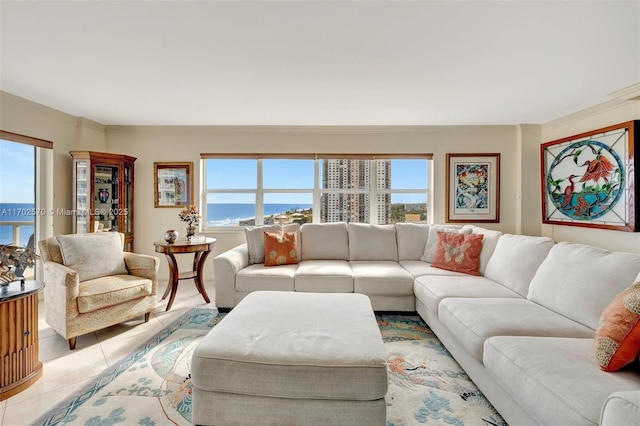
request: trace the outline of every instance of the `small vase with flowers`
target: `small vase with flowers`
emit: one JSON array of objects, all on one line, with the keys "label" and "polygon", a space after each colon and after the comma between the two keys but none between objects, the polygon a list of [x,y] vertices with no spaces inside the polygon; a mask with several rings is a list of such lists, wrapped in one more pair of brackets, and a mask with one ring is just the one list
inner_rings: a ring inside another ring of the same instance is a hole
[{"label": "small vase with flowers", "polygon": [[197,225],[198,225],[201,217],[195,205],[191,204],[187,208],[182,210],[178,215],[180,220],[188,224],[186,232],[186,237],[189,242],[195,234]]}]

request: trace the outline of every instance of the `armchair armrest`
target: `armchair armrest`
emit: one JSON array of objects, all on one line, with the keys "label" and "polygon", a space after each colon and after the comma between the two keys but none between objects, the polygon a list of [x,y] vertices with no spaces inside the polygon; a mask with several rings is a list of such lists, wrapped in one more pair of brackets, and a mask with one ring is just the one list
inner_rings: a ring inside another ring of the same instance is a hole
[{"label": "armchair armrest", "polygon": [[151,279],[155,279],[159,268],[159,259],[154,256],[139,254],[138,253],[124,252],[123,254],[126,267],[130,274],[133,275]]},{"label": "armchair armrest", "polygon": [[76,271],[64,265],[52,261],[50,262],[44,262],[45,281],[47,285],[69,287],[73,287],[78,288],[79,284],[79,277]]},{"label": "armchair armrest", "polygon": [[47,321],[55,330],[66,330],[66,324],[67,320],[77,317],[79,313],[77,306],[77,300],[79,292],[79,277],[76,271],[64,265],[51,261],[45,261],[43,266],[44,268],[44,280],[46,284],[44,290]]},{"label": "armchair armrest", "polygon": [[153,294],[156,294],[157,280],[157,275],[159,268],[159,259],[154,256],[139,254],[138,253],[124,252],[123,255],[125,264],[130,275],[136,276],[149,279],[152,281],[152,290]]}]

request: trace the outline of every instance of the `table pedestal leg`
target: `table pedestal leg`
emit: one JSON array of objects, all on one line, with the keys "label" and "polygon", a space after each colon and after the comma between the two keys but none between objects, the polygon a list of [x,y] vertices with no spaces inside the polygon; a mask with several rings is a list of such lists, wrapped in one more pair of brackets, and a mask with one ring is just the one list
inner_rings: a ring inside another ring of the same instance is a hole
[{"label": "table pedestal leg", "polygon": [[194,257],[194,270],[196,273],[194,279],[196,287],[206,302],[206,303],[210,303],[210,300],[206,292],[203,282],[203,270],[206,259],[210,252],[210,251],[198,252]]},{"label": "table pedestal leg", "polygon": [[169,267],[170,279],[162,299],[163,300],[166,298],[168,293],[170,292],[170,296],[169,301],[166,308],[166,311],[169,311],[174,301],[177,291],[179,275],[178,266],[175,257],[172,253],[165,254],[167,259]]}]

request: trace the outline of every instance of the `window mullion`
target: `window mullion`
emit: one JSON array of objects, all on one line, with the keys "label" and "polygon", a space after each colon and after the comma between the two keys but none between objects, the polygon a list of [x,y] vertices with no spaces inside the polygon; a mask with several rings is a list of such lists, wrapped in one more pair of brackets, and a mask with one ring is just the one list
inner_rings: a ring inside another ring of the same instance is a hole
[{"label": "window mullion", "polygon": [[369,224],[378,224],[378,188],[377,165],[377,160],[369,160],[370,164],[369,183],[370,187],[369,206]]},{"label": "window mullion", "polygon": [[314,181],[313,198],[312,215],[312,219],[313,223],[321,223],[321,216],[320,212],[321,208],[321,200],[320,177],[320,160],[316,159],[314,162]]},{"label": "window mullion", "polygon": [[263,179],[263,174],[262,159],[258,159],[256,163],[257,171],[257,176],[256,189],[257,187],[256,196],[256,213],[255,224],[259,226],[264,224],[264,202]]},{"label": "window mullion", "polygon": [[[301,199],[298,194],[303,194],[302,199],[307,199],[308,195],[312,195],[312,219],[316,224],[326,220],[366,221],[373,225],[406,220],[402,215],[405,210],[413,214],[411,221],[416,220],[415,215],[420,207],[410,207],[398,206],[386,212],[389,202],[393,199],[396,204],[425,203],[419,200],[426,196],[428,213],[434,208],[429,201],[431,193],[427,188],[419,188],[420,174],[409,174],[403,163],[396,177],[398,182],[391,184],[391,164],[384,163],[392,160],[385,158],[354,158],[348,155],[346,159],[336,158],[343,155],[327,155],[327,159],[317,157],[313,161],[313,184],[309,183],[310,161],[305,167],[304,175],[307,188],[299,188],[302,176],[297,176],[285,167],[275,167],[271,164],[269,155],[259,155],[252,167],[247,168],[240,174],[232,169],[229,173],[236,176],[235,181],[225,182],[225,176],[217,176],[218,182],[216,189],[203,188],[207,194],[220,194],[212,199],[241,199],[240,203],[248,203],[255,196],[255,225],[263,225],[266,211],[272,202],[287,204],[290,201],[277,201]],[[255,188],[223,189],[227,187],[253,185],[245,179],[255,171]],[[425,186],[429,187],[433,169],[427,160],[429,175]],[[328,209],[326,218],[322,212],[324,208]],[[288,188],[287,179],[289,179],[293,188]],[[418,165],[416,170],[426,167]],[[322,188],[328,182],[329,188]],[[427,218],[432,218],[432,214],[427,214]],[[298,170],[296,165],[291,170]],[[264,188],[267,183],[270,187]]]}]

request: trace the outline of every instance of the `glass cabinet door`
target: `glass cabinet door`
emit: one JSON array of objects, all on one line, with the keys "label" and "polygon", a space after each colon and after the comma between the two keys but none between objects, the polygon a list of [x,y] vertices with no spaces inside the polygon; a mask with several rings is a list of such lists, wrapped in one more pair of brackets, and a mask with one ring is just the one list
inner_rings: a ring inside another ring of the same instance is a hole
[{"label": "glass cabinet door", "polygon": [[75,208],[76,212],[75,216],[76,220],[76,233],[86,233],[90,231],[87,226],[87,222],[89,218],[89,212],[88,208],[89,204],[87,199],[88,191],[88,182],[87,175],[88,165],[87,161],[76,161],[76,203]]},{"label": "glass cabinet door", "polygon": [[118,166],[96,165],[94,167],[94,220],[94,232],[107,231],[118,231],[118,217],[117,219],[119,197],[118,188]]},{"label": "glass cabinet door", "polygon": [[131,208],[132,200],[133,187],[132,182],[132,164],[124,163],[124,175],[123,184],[124,188],[123,193],[124,200],[120,204],[120,214],[122,214],[123,224],[124,229],[120,232],[127,234],[132,234],[132,212]]}]

